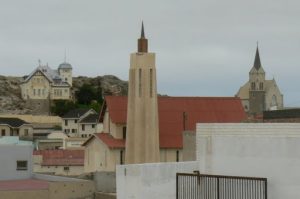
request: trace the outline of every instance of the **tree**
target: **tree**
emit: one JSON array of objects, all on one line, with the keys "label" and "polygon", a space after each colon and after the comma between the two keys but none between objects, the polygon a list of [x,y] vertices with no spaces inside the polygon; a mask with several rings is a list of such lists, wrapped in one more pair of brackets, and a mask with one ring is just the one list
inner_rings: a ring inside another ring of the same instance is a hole
[{"label": "tree", "polygon": [[89,84],[83,84],[83,85],[76,94],[77,101],[79,104],[83,104],[88,105],[90,104],[92,100],[97,100],[97,94],[96,89],[95,89]]},{"label": "tree", "polygon": [[78,108],[77,107],[77,106],[73,101],[63,100],[55,100],[53,106],[51,106],[51,112],[56,115],[61,116],[63,115],[72,109]]}]

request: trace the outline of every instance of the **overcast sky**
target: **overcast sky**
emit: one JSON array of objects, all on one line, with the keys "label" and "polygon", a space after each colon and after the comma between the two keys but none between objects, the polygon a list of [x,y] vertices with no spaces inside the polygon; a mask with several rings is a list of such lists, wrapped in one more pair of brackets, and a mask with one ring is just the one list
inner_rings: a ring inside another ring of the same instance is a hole
[{"label": "overcast sky", "polygon": [[299,76],[300,58],[300,0],[253,0],[249,1],[237,0],[147,0],[121,0],[117,1],[85,0],[0,0],[0,75],[22,76],[29,74],[38,64],[38,58],[44,64],[48,63],[50,67],[55,68],[64,60],[64,52],[67,48],[67,62],[72,63],[74,76],[95,76],[109,74],[115,75],[124,80],[128,80],[129,54],[136,51],[137,39],[140,34],[141,21],[144,20],[146,36],[149,40],[149,50],[156,53],[156,62],[158,81],[158,93],[174,96],[231,96],[235,95],[240,86],[248,80],[248,73],[253,65],[256,46],[258,40],[262,64],[266,72],[267,79],[275,78],[279,87],[284,95],[285,106],[300,106],[300,80]]}]

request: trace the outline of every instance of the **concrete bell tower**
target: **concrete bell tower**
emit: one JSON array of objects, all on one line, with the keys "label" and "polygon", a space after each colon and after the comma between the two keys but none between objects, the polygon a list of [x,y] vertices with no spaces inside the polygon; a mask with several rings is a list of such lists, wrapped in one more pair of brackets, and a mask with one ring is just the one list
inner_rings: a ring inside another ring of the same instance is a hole
[{"label": "concrete bell tower", "polygon": [[126,147],[125,160],[126,164],[160,162],[159,141],[158,107],[157,98],[156,69],[155,64],[155,53],[148,53],[148,41],[145,37],[143,22],[142,24],[141,36],[138,40],[138,52],[131,54],[130,59],[129,81],[128,96],[127,119],[126,142]]}]

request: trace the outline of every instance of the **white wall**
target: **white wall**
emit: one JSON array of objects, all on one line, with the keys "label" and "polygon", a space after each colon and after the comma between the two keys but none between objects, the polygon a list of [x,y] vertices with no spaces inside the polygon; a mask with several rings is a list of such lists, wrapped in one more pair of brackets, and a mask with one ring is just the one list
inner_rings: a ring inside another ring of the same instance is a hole
[{"label": "white wall", "polygon": [[152,199],[156,198],[163,199],[172,199],[176,198],[176,172],[185,172],[192,173],[193,171],[198,169],[198,162],[181,162],[179,163],[157,163],[141,164],[119,165],[118,164],[116,173],[117,181],[117,199]]},{"label": "white wall", "polygon": [[[8,180],[23,179],[27,179],[31,177],[32,173],[32,156],[33,146],[29,145],[23,145],[5,144],[1,144],[0,147],[0,180]],[[17,170],[17,165],[16,161],[18,160],[27,160],[28,164],[28,169],[26,170]]]},{"label": "white wall", "polygon": [[270,124],[264,123],[246,123],[242,124],[197,124],[197,159],[199,163],[201,173],[224,175],[251,176],[264,177],[268,178],[268,198],[277,199],[295,199],[300,197],[300,124],[292,123],[274,123]]}]

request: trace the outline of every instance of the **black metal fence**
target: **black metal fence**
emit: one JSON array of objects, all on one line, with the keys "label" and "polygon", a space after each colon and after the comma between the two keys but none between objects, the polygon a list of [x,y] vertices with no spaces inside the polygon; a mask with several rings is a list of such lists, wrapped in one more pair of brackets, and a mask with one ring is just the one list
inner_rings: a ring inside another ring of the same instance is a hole
[{"label": "black metal fence", "polygon": [[245,177],[230,176],[212,175],[207,175],[197,172],[192,174],[184,173],[177,173],[176,178],[176,199],[267,199],[267,178]]}]

